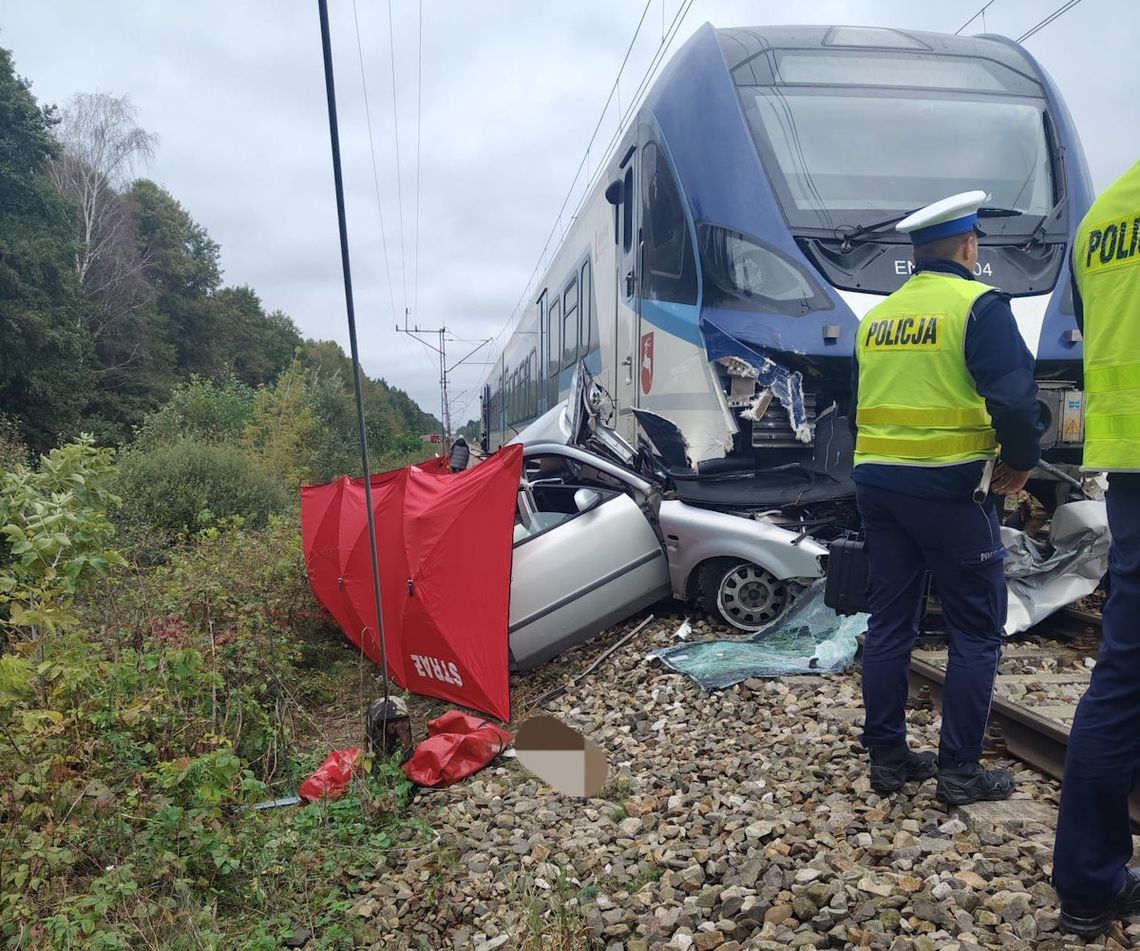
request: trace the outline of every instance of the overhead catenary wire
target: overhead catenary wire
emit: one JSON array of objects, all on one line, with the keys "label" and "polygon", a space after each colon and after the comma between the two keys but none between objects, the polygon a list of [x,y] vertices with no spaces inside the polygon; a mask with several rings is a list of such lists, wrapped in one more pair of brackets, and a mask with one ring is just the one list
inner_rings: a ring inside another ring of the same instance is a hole
[{"label": "overhead catenary wire", "polygon": [[985,28],[984,23],[984,13],[996,0],[989,0],[955,31],[955,35],[960,35],[964,29],[965,29],[979,17],[983,17],[983,29]]},{"label": "overhead catenary wire", "polygon": [[[643,8],[642,15],[602,110],[601,114],[554,222],[549,232],[537,262],[516,305],[493,338],[496,342],[514,321],[530,292],[533,282],[539,274],[551,242],[558,231],[564,213],[569,203],[610,105],[618,90],[621,76],[652,1]],[[683,0],[666,33],[660,43],[633,96],[629,100],[625,110],[620,114],[616,129],[609,142],[602,151],[607,154],[624,129],[625,121],[639,103],[640,96],[679,30],[694,0]],[[599,162],[594,173],[588,180],[576,212],[605,168],[604,162]]]},{"label": "overhead catenary wire", "polygon": [[527,280],[527,285],[520,300],[500,329],[492,339],[497,341],[503,332],[513,321],[541,264],[551,239],[558,228],[583,168],[586,164],[594,141],[600,129],[610,105],[618,91],[622,72],[627,64],[631,52],[643,25],[653,0],[647,0],[616,76],[585,150],[550,231],[535,269]]},{"label": "overhead catenary wire", "polygon": [[1054,22],[1070,10],[1079,4],[1082,0],[1068,0],[1068,1],[1048,15],[1017,38],[1017,43],[1022,43],[1033,36],[1042,29]]},{"label": "overhead catenary wire", "polygon": [[371,118],[371,111],[368,93],[361,37],[357,12],[356,0],[353,0],[353,17],[366,118],[377,212],[379,221],[382,253],[393,319],[397,320],[397,314],[390,269],[390,263],[387,245],[377,164]]},{"label": "overhead catenary wire", "polygon": [[404,311],[406,315],[408,304],[404,231],[404,218],[402,204],[402,187],[400,159],[398,106],[392,2],[388,1],[389,40],[392,90],[394,141],[400,240],[401,269]]},{"label": "overhead catenary wire", "polygon": [[415,227],[413,265],[413,293],[412,312],[418,316],[418,268],[420,225],[421,163],[422,111],[422,75],[423,1],[419,0],[418,7],[417,73],[416,166]]}]

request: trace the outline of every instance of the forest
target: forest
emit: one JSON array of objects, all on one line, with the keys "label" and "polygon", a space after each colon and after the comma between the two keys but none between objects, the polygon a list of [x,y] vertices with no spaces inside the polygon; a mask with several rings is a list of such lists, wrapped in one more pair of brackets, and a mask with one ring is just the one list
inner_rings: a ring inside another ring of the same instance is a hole
[{"label": "forest", "polygon": [[[364,868],[381,866],[389,849],[423,833],[400,814],[409,789],[393,763],[373,762],[340,802],[261,813],[249,806],[290,792],[338,739],[359,743],[359,729],[331,737],[369,696],[370,676],[311,597],[299,548],[299,486],[361,471],[351,364],[337,342],[303,338],[287,313],[266,311],[254,288],[224,284],[221,248],[174,195],[142,174],[159,148],[126,97],[82,93],[58,107],[38,102],[7,51],[0,49],[0,776],[0,944],[6,947],[275,947],[308,934],[311,947],[352,946],[354,926],[344,914]],[[373,470],[417,462],[431,453],[420,434],[438,431],[440,423],[385,380],[362,379]],[[331,322],[344,305],[329,300]]]}]

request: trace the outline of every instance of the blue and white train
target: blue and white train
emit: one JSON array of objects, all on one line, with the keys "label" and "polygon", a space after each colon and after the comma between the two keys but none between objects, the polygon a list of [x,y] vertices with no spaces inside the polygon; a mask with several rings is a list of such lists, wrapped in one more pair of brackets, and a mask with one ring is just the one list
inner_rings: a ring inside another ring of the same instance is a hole
[{"label": "blue and white train", "polygon": [[615,400],[613,425],[630,440],[635,436],[634,410],[647,410],[673,421],[683,434],[688,464],[696,471],[776,467],[816,453],[825,415],[847,414],[854,335],[862,314],[907,279],[911,246],[892,226],[901,216],[940,197],[980,187],[990,193],[977,276],[1009,293],[1022,335],[1035,355],[1042,396],[1055,412],[1045,457],[1059,463],[1078,462],[1081,439],[1081,340],[1072,309],[1067,251],[1073,230],[1092,200],[1091,180],[1073,121],[1053,81],[1025,49],[1001,36],[964,37],[889,29],[834,26],[716,29],[705,23],[661,73],[568,231],[481,390],[485,446],[495,449],[565,396],[573,370],[580,359]]}]

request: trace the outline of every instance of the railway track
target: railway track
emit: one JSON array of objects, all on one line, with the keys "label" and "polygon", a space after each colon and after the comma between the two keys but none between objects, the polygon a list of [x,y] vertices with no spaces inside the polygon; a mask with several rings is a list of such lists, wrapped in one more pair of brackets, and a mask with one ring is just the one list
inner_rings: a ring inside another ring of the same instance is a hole
[{"label": "railway track", "polygon": [[[998,741],[1012,756],[1057,779],[1062,778],[1071,725],[1080,698],[1087,689],[1099,634],[1100,616],[1069,607],[1027,633],[1032,639],[1018,639],[1006,645],[998,668],[990,719],[990,737]],[[928,646],[915,649],[910,670],[910,690],[913,698],[928,700],[940,709],[947,662],[947,650]],[[1130,813],[1134,824],[1140,826],[1140,790],[1131,796]]]}]

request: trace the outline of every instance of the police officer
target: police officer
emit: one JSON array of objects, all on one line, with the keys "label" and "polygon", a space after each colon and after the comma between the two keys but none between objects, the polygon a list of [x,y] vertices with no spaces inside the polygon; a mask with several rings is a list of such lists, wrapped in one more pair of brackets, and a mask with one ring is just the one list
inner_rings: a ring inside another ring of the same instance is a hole
[{"label": "police officer", "polygon": [[1104,933],[1116,917],[1140,911],[1140,869],[1127,866],[1133,851],[1127,800],[1140,775],[1140,444],[1140,165],[1139,161],[1096,200],[1075,233],[1072,264],[1077,319],[1084,336],[1085,430],[1084,469],[1109,472],[1108,517],[1112,540],[1109,553],[1110,593],[1103,610],[1102,644],[1088,690],[1080,702],[1071,731],[1062,789],[1054,856],[1054,883],[1061,900],[1061,927],[1086,938]]},{"label": "police officer", "polygon": [[[1014,788],[1009,771],[981,768],[980,758],[1006,616],[1003,556],[996,502],[987,491],[981,503],[972,500],[985,472],[992,473],[992,490],[1002,495],[1020,491],[1038,459],[1041,425],[1032,358],[1014,321],[1007,294],[973,280],[978,261],[977,211],[987,196],[974,190],[938,201],[898,222],[897,230],[911,236],[915,266],[909,281],[866,314],[859,327],[853,380],[856,436],[854,480],[870,563],[870,616],[863,654],[864,746],[870,751],[872,788],[880,792],[896,791],[909,781],[938,775],[936,797],[949,805],[1008,798]],[[942,729],[938,754],[911,752],[906,740],[907,675],[928,568],[941,600],[948,637],[949,658],[942,702]]]}]

